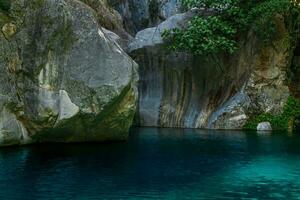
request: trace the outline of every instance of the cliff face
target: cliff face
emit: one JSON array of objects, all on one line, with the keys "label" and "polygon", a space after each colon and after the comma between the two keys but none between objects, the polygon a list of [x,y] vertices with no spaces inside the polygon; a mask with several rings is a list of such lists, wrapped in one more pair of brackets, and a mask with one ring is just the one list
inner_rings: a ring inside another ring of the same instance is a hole
[{"label": "cliff face", "polygon": [[99,25],[94,11],[85,4],[78,1],[70,0],[28,0],[26,1],[13,1],[8,12],[3,11],[1,16],[0,53],[0,145],[21,144],[35,142],[67,142],[90,141],[119,140],[125,140],[135,112],[137,94],[136,83],[138,77],[136,71],[137,65],[115,42],[109,39],[108,32]]},{"label": "cliff face", "polygon": [[[240,61],[241,68],[249,67],[249,76],[245,81],[241,90],[218,109],[213,117],[209,127],[216,128],[242,128],[247,119],[262,113],[267,113],[276,114],[281,113],[286,102],[290,94],[288,79],[288,73],[290,69],[292,57],[294,53],[292,43],[289,32],[285,26],[283,17],[279,16],[277,18],[277,36],[270,46],[262,46],[255,37],[250,35],[250,37],[247,41],[248,48],[253,50],[247,54],[240,55]],[[236,99],[242,99],[237,101]]]},{"label": "cliff face", "polygon": [[293,53],[288,34],[282,16],[277,19],[278,36],[271,46],[263,47],[251,32],[245,41],[240,41],[239,51],[234,55],[196,56],[180,53],[173,53],[168,50],[160,34],[166,29],[184,28],[190,18],[197,14],[206,14],[194,9],[188,13],[175,15],[153,28],[148,28],[137,33],[135,39],[129,46],[130,54],[139,64],[140,83],[139,88],[139,103],[136,121],[137,125],[147,126],[228,129],[241,129],[245,123],[250,117],[260,113],[280,113],[289,95],[289,90],[287,82],[287,73]]},{"label": "cliff face", "polygon": [[[247,75],[247,68],[241,68],[235,65],[235,59],[228,59],[226,56],[220,57],[218,61],[209,57],[197,57],[184,53],[175,53],[167,50],[161,37],[161,33],[166,29],[171,29],[177,27],[184,27],[191,18],[196,15],[200,11],[194,10],[187,13],[173,16],[161,24],[157,27],[147,29],[140,32],[136,35],[136,39],[130,44],[131,55],[139,64],[140,81],[139,88],[139,101],[138,112],[136,120],[138,125],[145,126],[180,127],[197,128],[206,127],[210,116],[217,106],[222,104],[241,88],[243,81]],[[219,60],[223,64],[218,66]]]},{"label": "cliff face", "polygon": [[[5,0],[0,2],[0,84],[0,145],[22,144],[36,142],[70,142],[116,140],[125,139],[135,114],[135,124],[143,126],[199,128],[228,129],[241,129],[249,118],[260,113],[280,113],[290,93],[299,97],[299,54],[300,44],[294,50],[283,17],[277,16],[277,36],[270,46],[262,46],[254,34],[250,32],[247,39],[240,41],[239,51],[233,55],[196,56],[181,52],[176,53],[169,50],[161,35],[164,30],[176,28],[184,29],[192,18],[197,15],[207,15],[207,11],[196,9],[181,14],[180,0],[126,0],[122,1],[104,0],[36,0],[14,1]],[[288,84],[288,72],[293,74],[291,78],[293,84]],[[133,59],[139,63],[139,68]],[[132,58],[127,55],[126,50]]]}]

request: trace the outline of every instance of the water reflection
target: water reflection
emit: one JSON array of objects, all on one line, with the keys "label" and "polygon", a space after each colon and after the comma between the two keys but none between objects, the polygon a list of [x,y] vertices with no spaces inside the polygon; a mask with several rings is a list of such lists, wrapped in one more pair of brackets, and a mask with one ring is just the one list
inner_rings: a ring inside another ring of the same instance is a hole
[{"label": "water reflection", "polygon": [[255,132],[229,131],[215,131],[180,129],[133,128],[128,142],[111,144],[83,144],[69,145],[47,144],[35,146],[16,148],[5,148],[0,150],[0,199],[128,199],[160,198],[164,199],[227,198],[295,198],[300,196],[300,139],[298,135],[289,136],[281,133],[260,135]]}]

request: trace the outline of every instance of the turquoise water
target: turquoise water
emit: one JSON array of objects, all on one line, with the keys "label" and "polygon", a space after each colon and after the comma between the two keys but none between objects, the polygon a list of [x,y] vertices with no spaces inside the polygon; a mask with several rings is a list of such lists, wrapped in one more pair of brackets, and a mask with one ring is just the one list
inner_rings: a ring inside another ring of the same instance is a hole
[{"label": "turquoise water", "polygon": [[128,142],[109,144],[96,144],[98,143],[65,145],[51,144],[22,147],[0,148],[0,199],[16,200],[21,199],[284,199],[300,199],[300,135],[275,134],[258,135],[254,132],[212,131],[169,129],[137,128],[132,130]]}]

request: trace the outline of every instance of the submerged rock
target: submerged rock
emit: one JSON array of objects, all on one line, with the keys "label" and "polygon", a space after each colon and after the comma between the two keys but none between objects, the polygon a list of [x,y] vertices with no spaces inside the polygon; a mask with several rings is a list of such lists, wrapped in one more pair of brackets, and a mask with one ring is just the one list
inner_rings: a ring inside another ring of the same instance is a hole
[{"label": "submerged rock", "polygon": [[0,90],[0,145],[21,144],[35,142],[69,142],[90,141],[125,140],[135,112],[137,93],[137,64],[114,42],[109,38],[99,25],[93,11],[87,6],[79,1],[69,0],[26,0],[24,1],[14,1],[10,9],[10,21],[0,28],[9,30],[9,39],[0,34]]}]

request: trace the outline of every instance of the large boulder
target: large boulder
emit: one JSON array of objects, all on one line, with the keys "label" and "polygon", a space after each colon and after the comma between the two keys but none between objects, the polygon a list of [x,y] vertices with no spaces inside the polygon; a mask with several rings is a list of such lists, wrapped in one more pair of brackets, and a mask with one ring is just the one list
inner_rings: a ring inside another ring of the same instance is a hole
[{"label": "large boulder", "polygon": [[164,45],[165,41],[163,39],[162,35],[165,30],[171,30],[177,28],[181,29],[185,29],[187,26],[189,21],[199,14],[204,14],[204,12],[206,11],[195,8],[185,13],[177,14],[174,15],[170,17],[155,27],[153,27],[147,28],[138,32],[135,36],[134,41],[133,39],[131,43],[129,43],[129,52],[133,52],[140,49]]},{"label": "large boulder", "polygon": [[37,142],[69,142],[92,141],[122,140],[126,139],[135,111],[137,95],[136,83],[138,78],[136,71],[137,65],[107,34],[98,23],[94,11],[85,4],[76,0],[25,0],[23,1],[13,1],[8,12],[1,12],[0,19],[2,32],[0,38],[0,145],[7,145]]},{"label": "large boulder", "polygon": [[262,122],[258,124],[257,127],[257,131],[272,131],[272,127],[270,122]]}]

